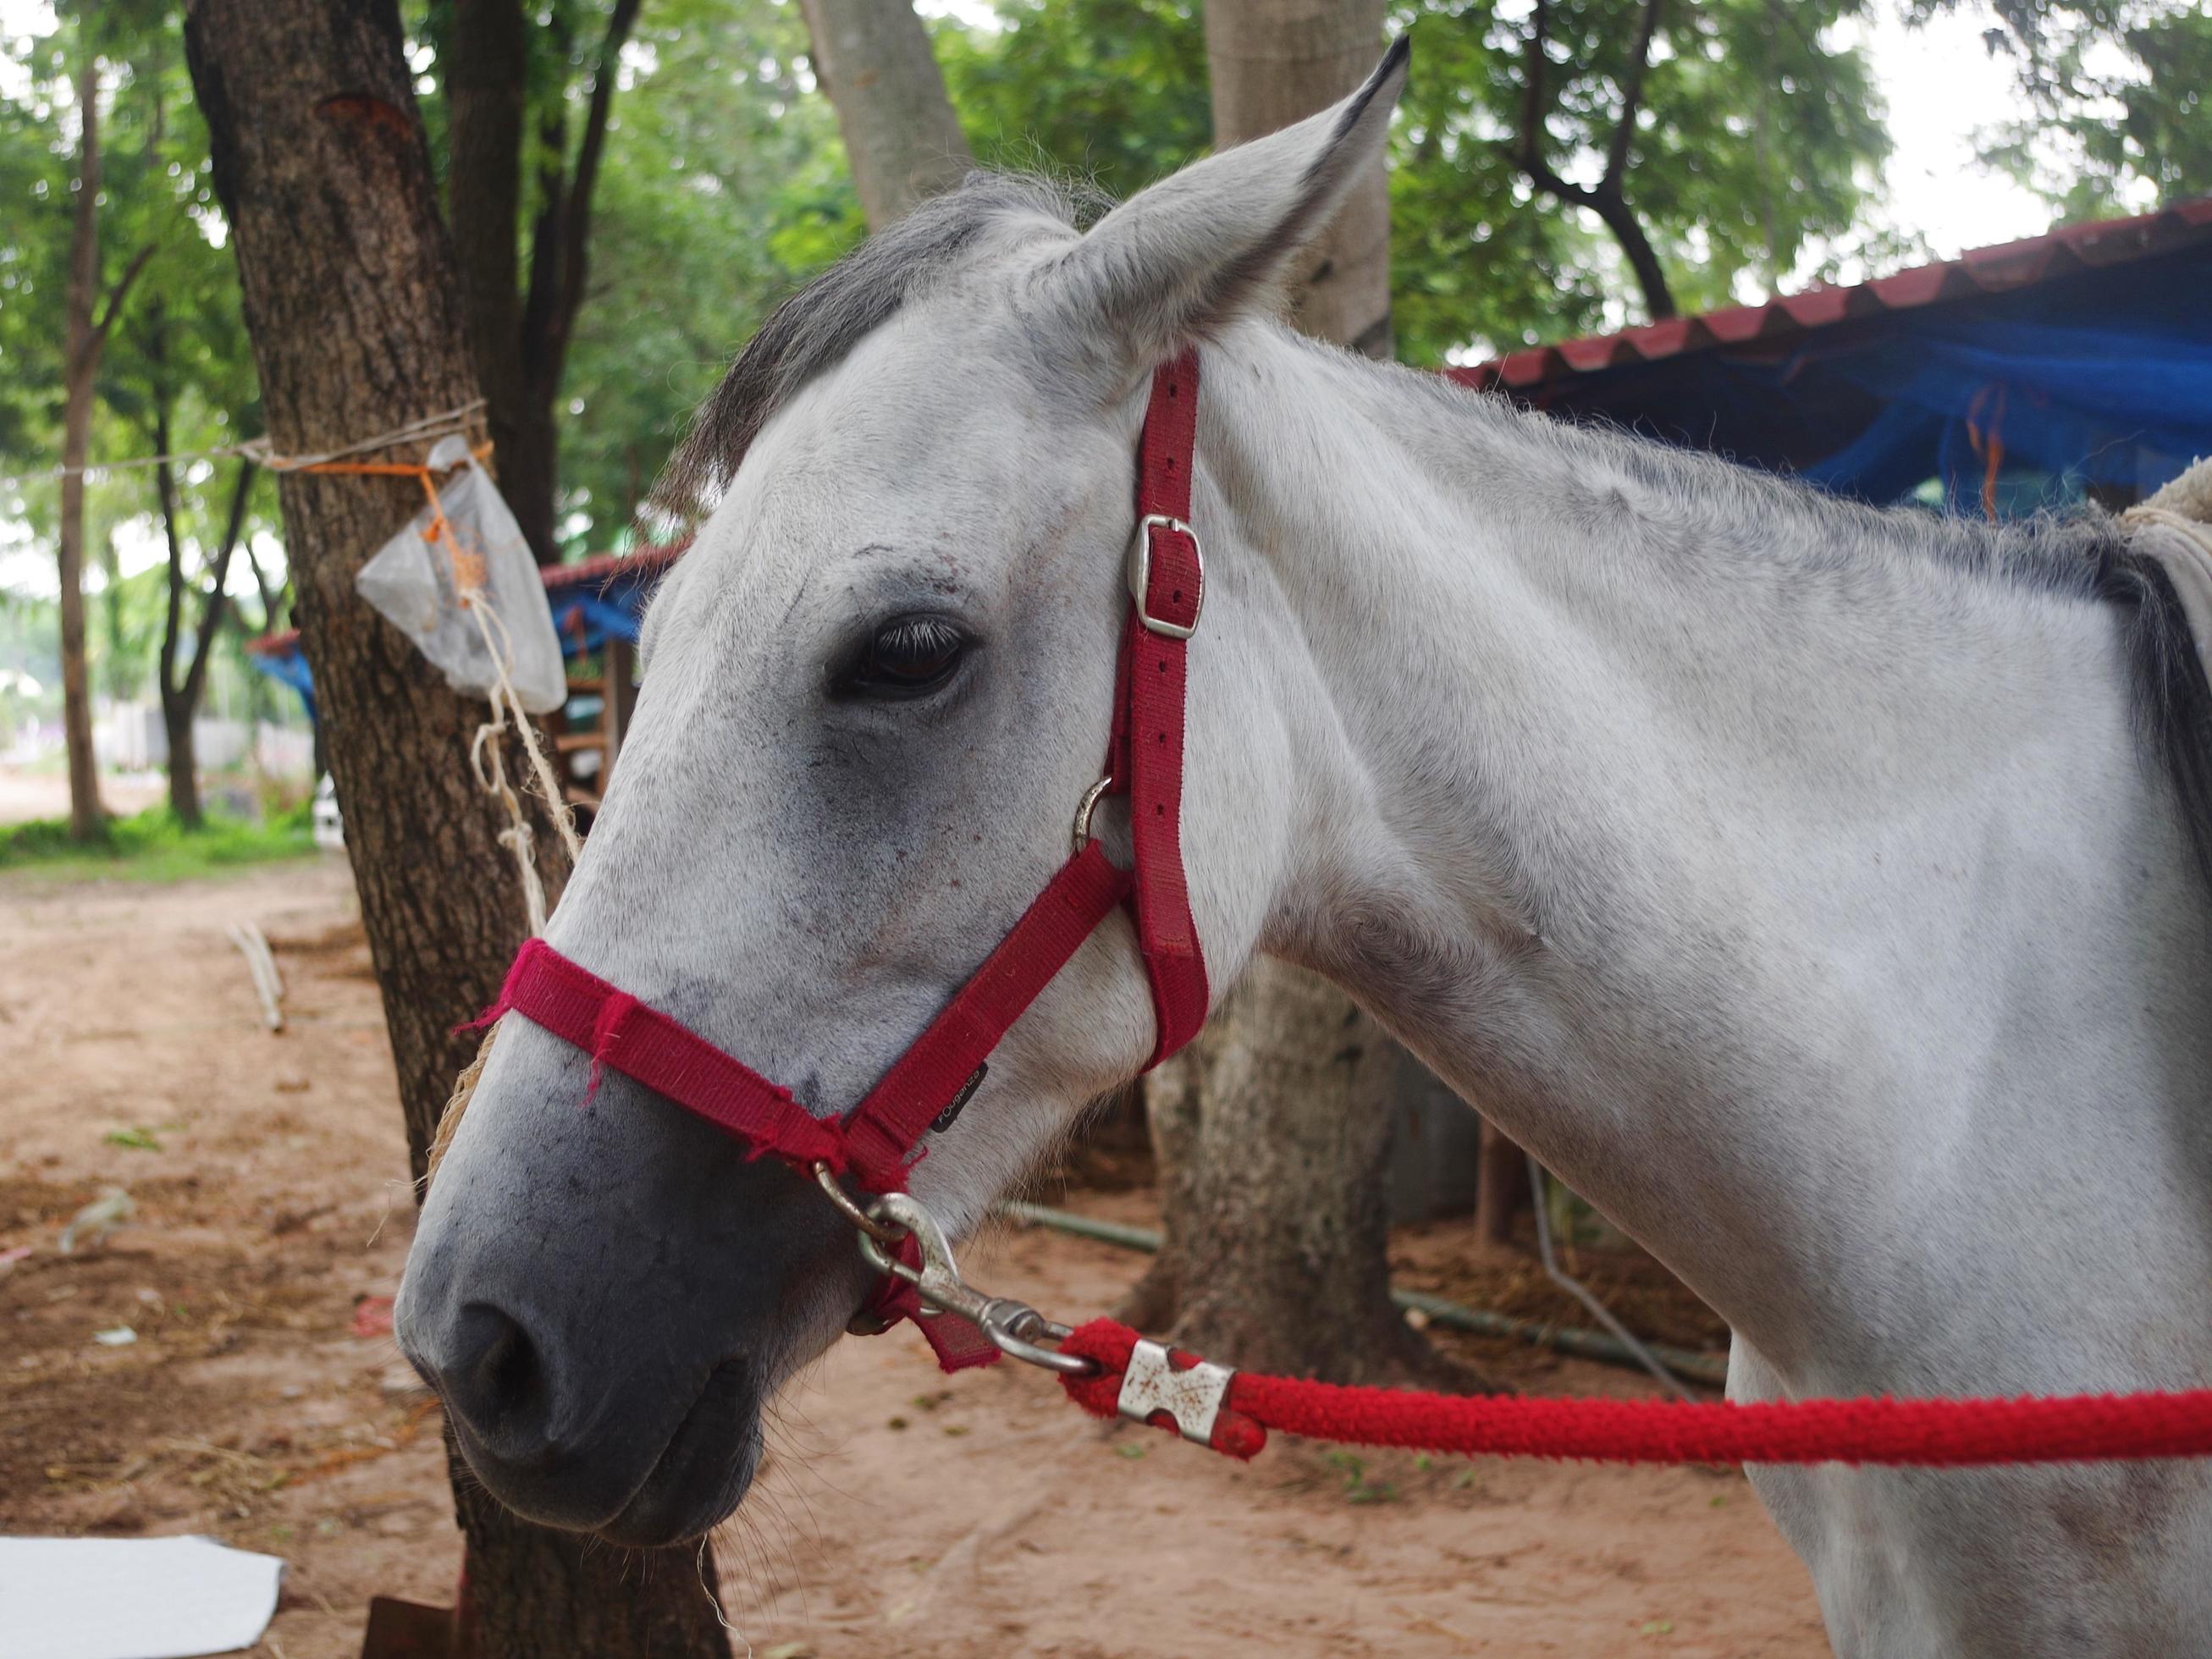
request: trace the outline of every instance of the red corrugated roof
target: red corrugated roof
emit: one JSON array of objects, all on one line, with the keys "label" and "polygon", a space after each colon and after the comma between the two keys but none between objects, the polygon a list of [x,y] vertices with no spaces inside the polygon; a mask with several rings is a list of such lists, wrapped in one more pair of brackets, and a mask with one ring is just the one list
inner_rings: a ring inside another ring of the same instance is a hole
[{"label": "red corrugated roof", "polygon": [[[549,592],[556,593],[580,586],[600,585],[618,576],[652,575],[671,565],[690,544],[689,537],[674,544],[629,552],[593,554],[574,562],[540,568],[540,578]],[[246,643],[246,651],[277,656],[295,647],[299,638],[297,629],[273,632]]]},{"label": "red corrugated roof", "polygon": [[1476,367],[1447,371],[1452,378],[1483,389],[1517,390],[1626,364],[1661,360],[1685,353],[1815,329],[1850,319],[1972,295],[2002,293],[2088,270],[2111,266],[2212,240],[2212,196],[2142,216],[2062,227],[2041,236],[1971,251],[1956,259],[1942,261],[1849,287],[1823,287],[1753,306],[1729,307],[1692,317],[1673,319],[1610,334],[1517,351]]}]

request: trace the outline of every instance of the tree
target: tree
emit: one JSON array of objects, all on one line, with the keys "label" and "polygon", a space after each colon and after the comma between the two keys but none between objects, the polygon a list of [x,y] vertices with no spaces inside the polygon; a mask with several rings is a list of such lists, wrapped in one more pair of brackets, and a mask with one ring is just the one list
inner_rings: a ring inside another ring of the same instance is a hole
[{"label": "tree", "polygon": [[652,68],[625,86],[609,133],[592,224],[592,294],[579,317],[561,398],[561,508],[566,540],[591,551],[621,545],[668,448],[719,378],[733,342],[747,337],[792,286],[849,249],[866,232],[827,100],[806,90],[806,28],[795,7],[769,0],[652,0],[633,35],[639,58]]},{"label": "tree", "polygon": [[[520,0],[452,0],[444,65],[449,147],[448,188],[453,246],[504,493],[540,563],[556,560],[558,425],[555,409],[590,273],[592,221],[623,50],[639,18],[641,0],[614,0],[600,20],[594,8],[557,0],[533,32]],[[599,23],[590,56],[581,131],[571,149],[568,128],[580,12]],[[518,286],[519,228],[526,196],[534,197],[526,283]]]},{"label": "tree", "polygon": [[[204,820],[198,782],[194,727],[215,647],[225,617],[225,586],[233,557],[245,530],[255,469],[250,461],[239,461],[223,536],[209,562],[207,586],[198,593],[199,616],[192,629],[189,659],[180,679],[178,673],[179,653],[184,646],[188,580],[173,466],[165,459],[156,465],[157,485],[167,553],[167,606],[157,665],[157,681],[167,743],[170,806],[177,819],[186,827],[198,828]],[[168,430],[165,414],[159,429]]]},{"label": "tree", "polygon": [[1665,0],[1642,0],[1632,38],[1617,80],[1619,99],[1606,148],[1603,169],[1594,185],[1578,184],[1562,176],[1551,163],[1545,118],[1547,108],[1549,0],[1534,0],[1522,75],[1522,101],[1515,155],[1522,170],[1539,189],[1564,204],[1590,209],[1615,236],[1629,262],[1644,296],[1648,319],[1657,320],[1676,315],[1677,307],[1656,249],[1625,197],[1626,179],[1642,106],[1643,88]]},{"label": "tree", "polygon": [[[188,828],[202,823],[194,727],[228,610],[225,589],[235,555],[263,522],[253,516],[256,468],[169,459],[229,445],[260,425],[258,393],[240,316],[234,263],[201,228],[217,210],[209,178],[207,142],[172,40],[156,18],[128,42],[131,98],[116,114],[135,128],[132,177],[114,197],[119,214],[133,215],[157,250],[141,280],[145,290],[112,340],[99,379],[99,397],[141,450],[157,458],[149,475],[167,556],[154,679],[164,720],[171,811]],[[123,581],[111,568],[106,595],[109,609],[111,689],[121,688]],[[144,471],[111,483],[111,494],[128,483],[135,498]],[[214,535],[190,532],[194,520]]]},{"label": "tree", "polygon": [[1838,40],[1835,25],[1861,9],[1862,0],[1540,0],[1522,12],[1485,0],[1393,0],[1394,24],[1419,27],[1421,70],[1409,85],[1394,155],[1395,276],[1401,342],[1413,362],[1436,363],[1455,348],[1500,349],[1731,302],[1743,282],[1764,289],[1823,274],[1844,255],[1869,251],[1856,222],[1888,145],[1866,54]]},{"label": "tree", "polygon": [[929,39],[908,0],[800,0],[810,29],[816,75],[836,107],[852,174],[871,229],[898,218],[920,200],[958,182],[971,164],[970,150],[951,106]]},{"label": "tree", "polygon": [[60,587],[61,662],[72,838],[91,841],[101,835],[104,823],[94,757],[82,587],[86,465],[88,459],[95,380],[102,353],[136,280],[155,249],[142,244],[112,279],[104,279],[99,222],[102,187],[100,64],[89,42],[81,39],[75,82],[79,128],[74,212],[66,294],[64,432],[58,558]]},{"label": "tree", "polygon": [[942,28],[935,41],[952,100],[975,152],[995,168],[1071,173],[1109,198],[1124,198],[1202,154],[1212,138],[1203,24],[1193,7],[1176,0],[1000,0],[1000,28],[991,31]]},{"label": "tree", "polygon": [[[1205,8],[1206,60],[1210,70],[1215,148],[1224,149],[1275,131],[1355,90],[1372,70],[1383,40],[1383,0],[1218,0]],[[1383,360],[1394,355],[1389,283],[1390,208],[1386,173],[1379,166],[1302,256],[1292,282],[1292,320],[1299,331]]]},{"label": "tree", "polygon": [[[2011,58],[2018,70],[2027,112],[1984,137],[1984,158],[2044,195],[2065,218],[2087,218],[2141,210],[2147,196],[2166,204],[2212,191],[2212,119],[2205,101],[2212,76],[2212,10],[2155,0],[1990,0],[1984,40],[1991,53]],[[1961,9],[1961,0],[1907,0],[1908,21]]]},{"label": "tree", "polygon": [[[393,0],[194,0],[185,14],[186,58],[210,136],[215,185],[228,222],[271,441],[281,453],[325,451],[472,401],[477,383]],[[304,646],[311,665],[398,1073],[411,1163],[419,1178],[441,1111],[475,1043],[453,1028],[493,998],[524,927],[508,854],[497,841],[504,814],[473,787],[466,757],[484,708],[448,690],[399,633],[360,604],[352,589],[358,566],[417,505],[407,481],[287,472],[280,490]],[[456,1464],[455,1503],[470,1553],[459,1641],[475,1656],[727,1656],[721,1625],[700,1583],[712,1561],[687,1549],[639,1557],[524,1522],[499,1508]],[[555,844],[539,812],[538,847],[548,886],[557,886]]]}]

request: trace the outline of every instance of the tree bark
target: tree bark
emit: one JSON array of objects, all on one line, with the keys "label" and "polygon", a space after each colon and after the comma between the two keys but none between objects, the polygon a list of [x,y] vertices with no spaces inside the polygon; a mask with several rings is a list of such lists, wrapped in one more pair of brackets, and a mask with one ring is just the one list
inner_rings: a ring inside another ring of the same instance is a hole
[{"label": "tree bark", "polygon": [[88,51],[76,80],[81,133],[66,303],[64,410],[58,550],[61,672],[71,838],[93,841],[102,833],[105,814],[99,798],[94,753],[82,586],[85,479],[97,365],[105,337],[94,319],[100,286],[98,200],[101,187],[98,60]]},{"label": "tree bark", "polygon": [[1182,1156],[1169,1158],[1163,1287],[1146,1279],[1145,1295],[1167,1290],[1175,1301],[1174,1340],[1212,1357],[1255,1370],[1349,1382],[1468,1382],[1440,1359],[1389,1302],[1389,1212],[1381,1172],[1389,1146],[1395,1064],[1390,1041],[1334,986],[1301,969],[1267,958],[1255,963],[1190,1050],[1167,1072],[1160,1090],[1196,1097],[1197,1113],[1155,1115],[1155,1138],[1185,1136]]},{"label": "tree bark", "polygon": [[[1122,1306],[1133,1323],[1170,1330],[1177,1341],[1241,1365],[1346,1382],[1424,1380],[1473,1384],[1436,1355],[1389,1302],[1387,1166],[1399,1063],[1397,1046],[1338,989],[1284,963],[1257,962],[1192,1048],[1148,1079],[1147,1107],[1162,1182],[1164,1246]],[[1382,0],[1211,0],[1206,11],[1218,147],[1245,142],[1324,107],[1361,85],[1382,46]],[[1322,234],[1293,286],[1294,319],[1301,330],[1385,357],[1391,349],[1387,171],[1378,164]]]},{"label": "tree bark", "polygon": [[[487,422],[504,495],[541,562],[545,557],[526,513],[550,534],[551,479],[533,484],[518,463],[524,393],[518,262],[528,37],[521,0],[454,0],[446,71],[448,143],[449,225],[477,381],[487,404]],[[541,492],[548,496],[541,512],[535,502]]]},{"label": "tree bark", "polygon": [[925,29],[908,0],[800,0],[811,34],[815,76],[832,100],[848,156],[848,165],[871,230],[900,218],[923,198],[957,184],[974,163]]},{"label": "tree bark", "polygon": [[[1224,149],[1277,131],[1355,90],[1372,70],[1383,43],[1383,0],[1213,0],[1204,8],[1216,149]],[[1301,331],[1386,361],[1394,355],[1389,281],[1389,206],[1387,168],[1379,157],[1328,228],[1303,252],[1292,287],[1293,323]]]},{"label": "tree bark", "polygon": [[[477,391],[450,250],[440,219],[394,0],[193,0],[185,18],[188,66],[210,132],[215,185],[229,222],[270,434],[279,453],[326,450],[470,401]],[[491,1000],[526,924],[508,855],[495,840],[504,816],[472,783],[467,748],[487,710],[458,696],[352,590],[357,568],[420,504],[412,482],[289,472],[280,488],[299,621],[310,664],[393,1053],[413,1169],[421,1176],[439,1114],[477,1042],[453,1027]],[[456,1502],[470,1556],[459,1644],[479,1659],[729,1654],[719,1618],[702,1584],[712,1557],[690,1548],[644,1558],[533,1526],[465,1495]],[[558,886],[557,841],[540,816],[538,845],[549,888]]]}]

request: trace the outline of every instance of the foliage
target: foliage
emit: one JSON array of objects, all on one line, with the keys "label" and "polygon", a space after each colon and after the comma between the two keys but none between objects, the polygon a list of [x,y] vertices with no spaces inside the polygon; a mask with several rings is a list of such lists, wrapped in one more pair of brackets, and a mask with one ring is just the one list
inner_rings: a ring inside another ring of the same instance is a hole
[{"label": "foliage", "polygon": [[313,854],[312,805],[303,805],[258,825],[211,811],[201,828],[186,829],[166,805],[106,821],[103,841],[90,846],[70,839],[67,820],[40,820],[0,830],[0,872],[25,872],[52,878],[77,879],[106,875],[157,883],[209,875],[240,866]]},{"label": "foliage", "polygon": [[[2212,9],[2174,0],[1987,0],[1990,25],[1984,36],[1992,53],[2009,58],[2017,66],[2027,112],[1984,137],[1986,158],[2044,195],[2066,219],[2108,216],[2212,191],[2212,108],[2205,101],[2212,80]],[[1909,18],[1960,9],[1963,0],[1907,0]]]},{"label": "foliage", "polygon": [[979,162],[995,168],[1048,173],[1119,200],[1204,152],[1211,139],[1205,45],[1198,5],[1170,0],[999,0],[997,32],[939,27],[935,43],[950,93]]},{"label": "foliage", "polygon": [[[1861,0],[1820,0],[1781,8],[1763,0],[1678,0],[1662,13],[1628,159],[1625,191],[1686,307],[1727,303],[1740,281],[1816,275],[1841,255],[1887,144],[1863,56],[1826,43],[1832,23],[1856,10]],[[1626,269],[1596,216],[1561,207],[1533,188],[1519,161],[1532,9],[1495,0],[1397,0],[1389,26],[1413,32],[1417,64],[1393,139],[1394,294],[1401,356],[1426,364],[1474,342],[1505,346],[1628,321]],[[1194,156],[1210,141],[1205,48],[1198,7],[1165,0],[1000,0],[999,31],[940,27],[937,43],[951,93],[979,158],[1086,179],[1118,198]],[[1642,0],[1551,0],[1539,122],[1546,155],[1571,182],[1595,183],[1620,112]]]},{"label": "foliage", "polygon": [[[1784,7],[1761,0],[1680,0],[1661,10],[1620,176],[1621,190],[1685,311],[1728,303],[1740,290],[1823,274],[1858,219],[1888,145],[1868,64],[1860,51],[1832,44],[1832,25],[1859,9],[1860,0],[1811,0]],[[1640,316],[1623,303],[1635,289],[1597,216],[1587,209],[1567,210],[1533,185],[1518,157],[1527,125],[1533,10],[1493,0],[1401,0],[1393,26],[1413,30],[1418,71],[1408,86],[1394,161],[1394,281],[1401,356],[1425,364],[1473,340],[1498,349],[1620,325]],[[1534,129],[1540,153],[1571,185],[1598,185],[1625,106],[1646,0],[1555,0],[1542,8],[1547,41]]]},{"label": "foliage", "polygon": [[[1628,323],[1645,314],[1617,234],[1595,211],[1532,184],[1527,140],[1564,184],[1584,191],[1601,182],[1634,85],[1619,191],[1680,306],[1695,309],[1825,275],[1849,257],[1901,252],[1859,234],[1887,144],[1867,63],[1844,26],[1877,0],[1668,0],[1639,83],[1634,70],[1644,0],[1392,0],[1389,27],[1413,31],[1417,65],[1394,137],[1394,285],[1400,355],[1421,364]],[[830,108],[811,83],[804,21],[793,0],[647,0],[623,57],[592,221],[591,276],[561,388],[561,539],[572,554],[622,544],[641,496],[693,408],[773,305],[862,234]],[[155,406],[167,395],[175,443],[193,449],[237,440],[261,424],[231,264],[209,189],[205,138],[177,62],[174,0],[103,0],[40,40],[10,44],[20,94],[0,99],[0,202],[11,226],[0,261],[0,471],[50,465],[58,416],[60,314],[70,206],[67,59],[85,28],[111,65],[106,231],[113,264],[148,242],[156,249],[103,369],[95,455],[146,452]],[[994,27],[939,19],[934,40],[957,112],[986,165],[1047,171],[1121,198],[1205,150],[1211,133],[1199,0],[998,0]],[[2075,213],[2104,211],[2151,188],[2166,197],[2212,188],[2212,131],[2199,90],[2212,76],[2212,15],[2172,0],[1893,0],[1915,14],[1990,4],[1996,45],[2019,60],[2028,112],[1991,151]],[[519,249],[526,268],[533,220],[573,151],[613,0],[532,3]],[[411,0],[409,40],[435,164],[447,165],[442,72],[453,0]],[[108,689],[137,690],[149,617],[135,582],[112,584],[94,619],[109,645]],[[94,547],[147,531],[151,477],[118,473],[93,487]],[[196,561],[218,531],[228,464],[185,472],[183,512]],[[52,490],[32,485],[0,506],[50,523]],[[274,526],[273,490],[255,495],[256,527]],[[1531,128],[1528,73],[1542,64]]]},{"label": "foliage", "polygon": [[806,36],[795,7],[763,0],[660,0],[643,11],[631,57],[638,72],[616,100],[596,210],[592,291],[580,314],[562,403],[562,539],[577,552],[623,544],[637,505],[689,416],[772,307],[807,276],[855,245],[865,230],[826,100],[811,92],[803,64]]},{"label": "foliage", "polygon": [[[54,34],[9,46],[21,95],[0,100],[0,194],[15,232],[0,248],[0,351],[18,371],[0,379],[0,468],[34,472],[52,465],[57,453],[64,375],[61,347],[73,170],[74,115],[65,79],[76,52],[96,48],[106,65],[102,235],[108,275],[144,249],[151,251],[100,362],[93,459],[145,455],[157,448],[156,408],[167,405],[170,447],[191,452],[235,442],[260,431],[258,393],[232,258],[221,245],[222,222],[212,190],[204,127],[192,102],[173,17],[156,4],[100,7],[88,42],[69,24]],[[137,696],[149,685],[149,661],[159,635],[159,597],[150,615],[117,574],[117,538],[148,543],[159,533],[154,473],[134,468],[88,479],[88,538],[105,583],[93,617],[93,656],[104,659],[97,684],[112,695]],[[200,462],[179,469],[179,503],[195,562],[222,527],[218,520],[236,465]],[[57,491],[41,478],[0,497],[0,506],[52,535]],[[257,490],[250,530],[275,528],[274,491]]]}]

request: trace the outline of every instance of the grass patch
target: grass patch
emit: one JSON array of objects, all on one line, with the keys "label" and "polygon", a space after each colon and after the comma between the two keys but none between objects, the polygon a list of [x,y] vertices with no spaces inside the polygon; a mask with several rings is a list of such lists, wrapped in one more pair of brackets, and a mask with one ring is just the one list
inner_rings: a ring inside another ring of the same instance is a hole
[{"label": "grass patch", "polygon": [[186,829],[166,805],[106,822],[101,840],[87,843],[70,840],[65,819],[38,820],[0,830],[0,872],[23,872],[60,879],[111,878],[166,883],[211,874],[233,867],[313,854],[312,805],[305,804],[258,824],[211,811],[199,829]]}]

